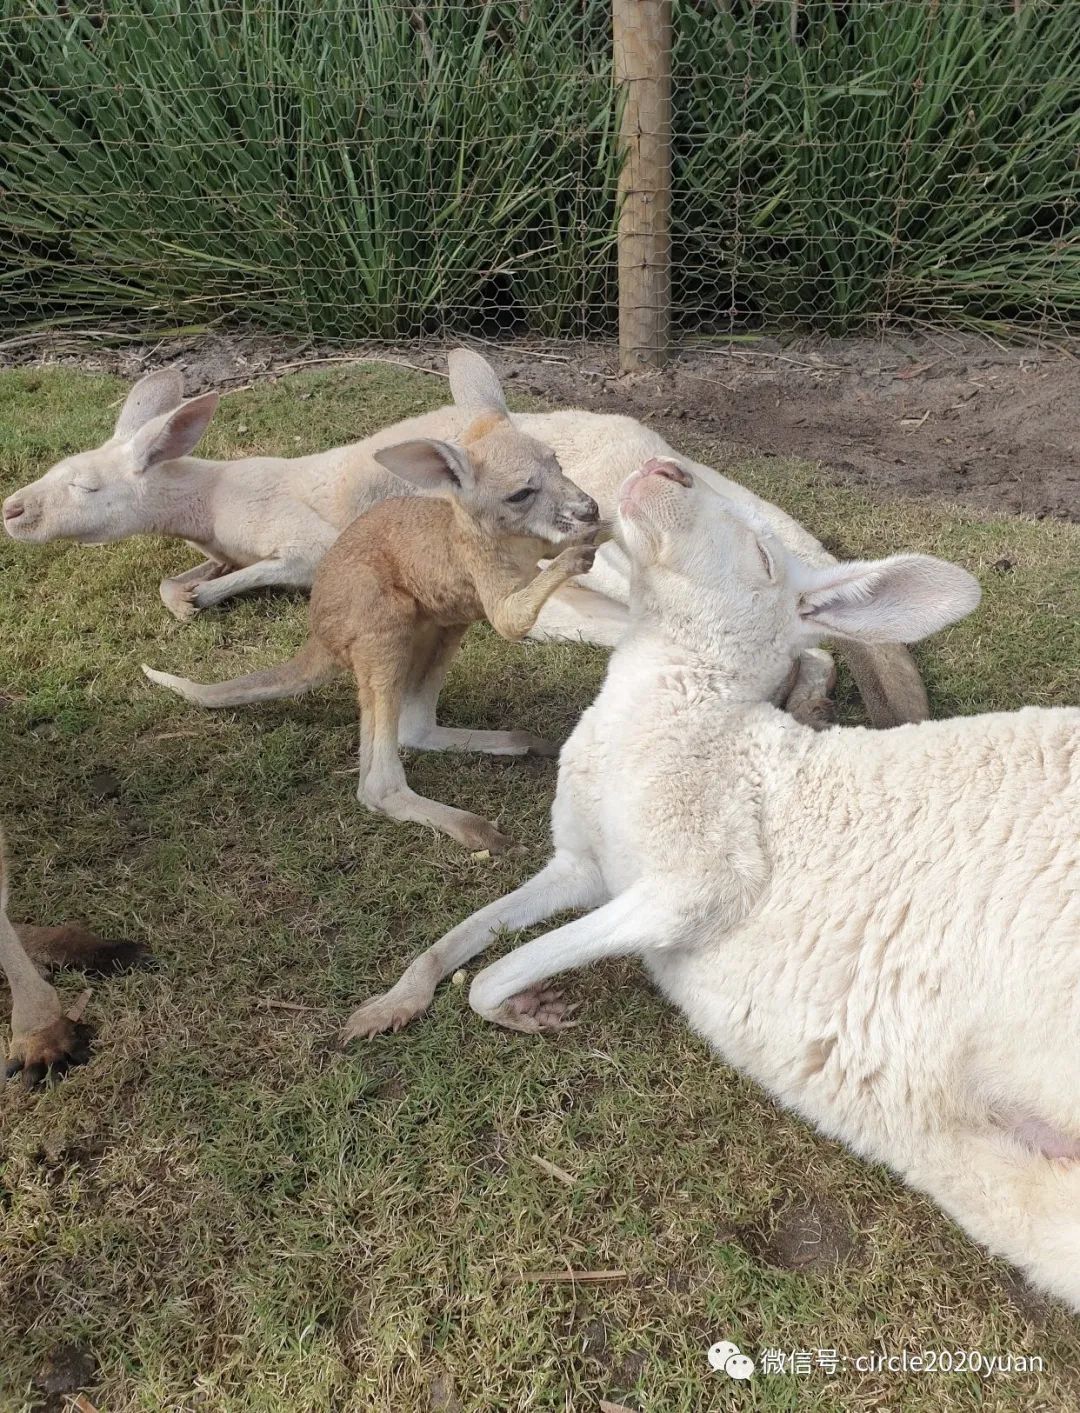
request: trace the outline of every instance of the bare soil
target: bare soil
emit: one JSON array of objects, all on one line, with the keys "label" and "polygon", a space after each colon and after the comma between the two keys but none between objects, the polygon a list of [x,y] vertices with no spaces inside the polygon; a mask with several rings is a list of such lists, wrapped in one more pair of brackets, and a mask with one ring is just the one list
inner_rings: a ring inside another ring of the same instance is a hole
[{"label": "bare soil", "polygon": [[812,1196],[789,1203],[782,1199],[758,1223],[737,1233],[741,1243],[754,1257],[770,1266],[787,1270],[825,1271],[857,1258],[859,1246],[858,1237],[844,1211],[828,1198]]},{"label": "bare soil", "polygon": [[76,1343],[62,1343],[51,1350],[36,1374],[34,1381],[35,1388],[42,1394],[33,1404],[34,1413],[60,1413],[72,1406],[71,1395],[79,1394],[97,1382],[96,1363],[88,1348]]},{"label": "bare soil", "polygon": [[[754,340],[683,352],[662,372],[619,376],[616,351],[609,345],[581,343],[481,345],[512,389],[550,402],[632,414],[660,429],[677,446],[707,437],[738,455],[798,456],[820,462],[841,479],[880,494],[943,498],[990,510],[1080,521],[1080,358],[1061,344],[1007,346],[983,337],[940,332],[857,339]],[[443,346],[365,344],[347,348],[252,335],[214,337],[96,349],[55,339],[0,348],[0,364],[65,363],[132,377],[167,362],[179,362],[186,370],[189,393],[208,387],[233,387],[309,366],[330,366],[361,358],[384,358],[439,372],[445,367]]]}]

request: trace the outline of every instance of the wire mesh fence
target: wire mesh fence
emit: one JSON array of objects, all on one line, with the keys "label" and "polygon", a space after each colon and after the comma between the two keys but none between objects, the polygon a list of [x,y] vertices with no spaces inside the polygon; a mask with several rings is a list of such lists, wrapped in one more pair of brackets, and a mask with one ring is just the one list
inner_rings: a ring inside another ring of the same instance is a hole
[{"label": "wire mesh fence", "polygon": [[[0,286],[9,330],[104,329],[142,334],[234,323],[334,340],[466,335],[613,339],[638,255],[627,256],[628,212],[637,203],[637,234],[666,200],[647,257],[665,267],[647,294],[676,343],[781,325],[839,332],[909,322],[1071,329],[1080,317],[1080,0],[613,0],[624,31],[651,12],[635,73],[620,67],[606,0],[0,0]],[[641,171],[626,174],[648,105],[634,86],[655,84],[671,120]]]}]

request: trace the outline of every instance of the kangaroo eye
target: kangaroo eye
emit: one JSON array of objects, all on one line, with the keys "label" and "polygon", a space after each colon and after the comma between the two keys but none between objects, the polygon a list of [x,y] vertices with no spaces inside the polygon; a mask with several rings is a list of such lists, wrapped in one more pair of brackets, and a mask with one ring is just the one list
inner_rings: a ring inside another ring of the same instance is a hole
[{"label": "kangaroo eye", "polygon": [[756,544],[759,556],[766,573],[771,581],[775,576],[773,562],[768,552],[762,543],[759,540]]},{"label": "kangaroo eye", "polygon": [[536,494],[535,489],[530,487],[526,487],[507,497],[506,498],[506,503],[517,504],[525,502]]},{"label": "kangaroo eye", "polygon": [[96,485],[90,485],[74,481],[70,483],[73,489],[77,489],[85,493],[92,493],[97,491],[101,488]]}]

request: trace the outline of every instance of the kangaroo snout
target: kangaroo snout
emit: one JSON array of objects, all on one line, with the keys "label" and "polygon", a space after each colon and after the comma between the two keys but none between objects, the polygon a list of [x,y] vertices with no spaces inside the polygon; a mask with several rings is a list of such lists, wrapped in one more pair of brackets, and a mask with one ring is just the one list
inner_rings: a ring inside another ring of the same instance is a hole
[{"label": "kangaroo snout", "polygon": [[24,504],[14,497],[9,497],[3,503],[3,518],[5,522],[15,520],[24,514],[25,508]]},{"label": "kangaroo snout", "polygon": [[574,518],[583,524],[594,524],[600,519],[599,504],[592,498],[588,496],[582,496],[580,500],[573,506],[571,512]]},{"label": "kangaroo snout", "polygon": [[654,457],[644,463],[638,474],[642,478],[655,475],[671,481],[685,488],[692,488],[693,480],[689,473],[672,460],[666,458]]}]

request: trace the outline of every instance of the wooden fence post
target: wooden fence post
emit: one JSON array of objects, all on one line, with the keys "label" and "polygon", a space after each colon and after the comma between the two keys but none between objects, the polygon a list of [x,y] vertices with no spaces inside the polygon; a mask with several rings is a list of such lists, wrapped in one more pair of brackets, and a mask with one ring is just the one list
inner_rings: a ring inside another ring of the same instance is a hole
[{"label": "wooden fence post", "polygon": [[620,365],[623,372],[664,365],[669,355],[671,312],[671,70],[673,38],[671,0],[613,0],[614,77],[622,92],[623,108],[621,128],[624,159],[619,187],[620,213],[618,232]]}]

